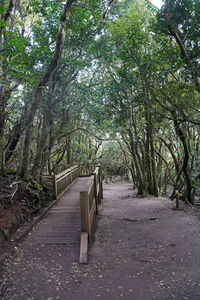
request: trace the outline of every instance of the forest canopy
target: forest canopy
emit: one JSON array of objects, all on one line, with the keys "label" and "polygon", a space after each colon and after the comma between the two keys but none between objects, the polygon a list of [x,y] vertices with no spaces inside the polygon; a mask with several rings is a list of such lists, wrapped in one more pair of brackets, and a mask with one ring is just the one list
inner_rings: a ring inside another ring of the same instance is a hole
[{"label": "forest canopy", "polygon": [[165,0],[160,10],[147,0],[47,0],[0,0],[0,7],[0,156],[0,173],[3,177],[14,173],[20,179],[42,183],[43,174],[55,174],[71,165],[89,163],[102,163],[106,174],[118,175],[121,171],[128,174],[141,195],[167,195],[173,197],[177,189],[185,200],[193,204],[200,195],[200,73],[200,6],[197,0]]}]

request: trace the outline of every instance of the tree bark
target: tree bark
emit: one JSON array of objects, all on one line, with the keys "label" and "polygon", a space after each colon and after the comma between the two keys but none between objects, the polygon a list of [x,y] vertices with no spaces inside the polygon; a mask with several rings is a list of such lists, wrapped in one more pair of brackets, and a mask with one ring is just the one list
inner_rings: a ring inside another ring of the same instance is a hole
[{"label": "tree bark", "polygon": [[0,95],[0,175],[5,175],[5,137],[4,133],[5,121],[5,100],[2,92]]},{"label": "tree bark", "polygon": [[192,204],[193,204],[193,200],[191,196],[191,192],[192,188],[189,175],[188,174],[188,170],[187,170],[189,159],[189,153],[188,148],[184,134],[181,128],[180,129],[180,125],[176,119],[174,119],[174,125],[175,131],[181,142],[184,150],[184,156],[183,161],[182,168],[181,168],[183,172],[185,181],[185,186],[186,190],[185,192],[187,201]]},{"label": "tree bark", "polygon": [[135,171],[136,171],[137,181],[138,194],[141,195],[145,194],[146,192],[145,186],[141,170],[140,165],[138,162],[138,159],[136,154],[134,141],[133,139],[133,135],[131,131],[132,130],[129,130],[130,146],[131,153],[133,158],[133,163]]},{"label": "tree bark", "polygon": [[24,110],[19,120],[18,120],[13,128],[8,141],[5,153],[5,163],[7,164],[10,160],[11,159],[19,141],[23,133],[25,125],[25,120],[27,109],[27,105],[26,107],[25,105]]},{"label": "tree bark", "polygon": [[40,181],[41,178],[40,177],[42,166],[42,162],[43,154],[45,151],[47,141],[49,132],[49,120],[50,116],[48,112],[44,112],[43,117],[42,129],[41,132],[37,147],[36,154],[34,159],[34,163],[32,171],[32,176],[34,180],[39,181]]},{"label": "tree bark", "polygon": [[[8,7],[4,15],[3,19],[6,23],[8,21],[11,16],[11,14],[16,4],[17,0],[10,0],[9,3]],[[0,43],[2,40],[1,35],[2,37],[2,32],[5,26],[4,25],[0,27]]]}]

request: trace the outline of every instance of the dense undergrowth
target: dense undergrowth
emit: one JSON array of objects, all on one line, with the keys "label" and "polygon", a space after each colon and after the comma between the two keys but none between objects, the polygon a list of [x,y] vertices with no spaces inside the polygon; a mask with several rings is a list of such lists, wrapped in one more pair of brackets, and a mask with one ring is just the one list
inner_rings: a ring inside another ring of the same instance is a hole
[{"label": "dense undergrowth", "polygon": [[26,222],[30,222],[33,216],[35,216],[42,208],[47,206],[52,200],[52,187],[44,182],[42,185],[28,183],[24,181],[16,179],[16,175],[9,175],[0,178],[0,193],[1,197],[0,206],[0,226],[1,238],[2,240],[8,238],[18,227]]}]

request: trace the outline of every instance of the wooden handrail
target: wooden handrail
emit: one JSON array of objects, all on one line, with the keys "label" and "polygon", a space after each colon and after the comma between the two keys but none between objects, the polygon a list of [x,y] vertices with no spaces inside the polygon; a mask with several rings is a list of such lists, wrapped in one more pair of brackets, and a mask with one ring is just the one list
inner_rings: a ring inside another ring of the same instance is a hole
[{"label": "wooden handrail", "polygon": [[48,181],[52,180],[55,195],[55,199],[60,198],[63,194],[75,181],[79,177],[87,177],[88,180],[85,186],[80,193],[80,201],[81,223],[81,231],[80,254],[80,263],[87,263],[87,259],[88,243],[91,239],[93,230],[94,218],[97,213],[98,215],[98,204],[101,204],[101,199],[103,198],[102,179],[102,171],[100,165],[75,165],[65,170],[58,174],[54,175],[43,175],[44,180]]},{"label": "wooden handrail", "polygon": [[58,180],[62,177],[69,173],[78,167],[78,165],[74,165],[76,166],[73,166],[67,169],[56,175],[55,176],[56,179]]},{"label": "wooden handrail", "polygon": [[80,197],[81,219],[81,229],[83,232],[87,232],[90,240],[92,232],[92,227],[94,219],[95,214],[98,214],[98,204],[99,204],[102,197],[102,184],[101,167],[99,166],[95,168],[95,169],[91,176],[89,178],[84,188],[80,193]]},{"label": "wooden handrail", "polygon": [[99,165],[93,164],[79,164],[79,176],[83,177],[88,176],[90,176],[93,172],[93,170]]},{"label": "wooden handrail", "polygon": [[89,192],[93,184],[94,179],[94,175],[90,175],[92,176],[88,177],[88,180],[85,186],[82,190],[81,192]]},{"label": "wooden handrail", "polygon": [[53,175],[53,179],[54,193],[56,195],[54,195],[56,199],[62,196],[63,194],[71,185],[79,176],[79,170],[78,165],[75,165],[56,175]]},{"label": "wooden handrail", "polygon": [[[44,175],[43,178],[45,181],[50,182],[51,180],[54,190],[54,198],[56,199],[60,197],[71,185],[79,176],[82,177],[87,177],[90,179],[92,174],[93,175],[95,176],[94,180],[97,181],[97,186],[95,185],[95,190],[97,187],[97,193],[98,195],[98,188],[99,190],[98,204],[100,204],[103,197],[102,190],[101,166],[99,165],[75,165],[63,171],[58,174],[52,175]],[[98,205],[96,205],[96,209],[98,213]],[[100,185],[98,187],[98,183],[99,181]],[[89,179],[88,183],[88,185],[90,181]],[[84,170],[82,169],[84,166]],[[95,198],[97,198],[96,194]]]}]

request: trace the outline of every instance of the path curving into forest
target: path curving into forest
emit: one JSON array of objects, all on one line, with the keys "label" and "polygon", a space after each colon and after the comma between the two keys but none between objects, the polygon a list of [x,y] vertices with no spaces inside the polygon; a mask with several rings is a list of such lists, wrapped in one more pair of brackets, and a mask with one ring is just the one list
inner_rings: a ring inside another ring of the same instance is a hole
[{"label": "path curving into forest", "polygon": [[1,273],[3,280],[4,290],[1,297],[4,300],[81,300],[101,299],[106,300],[118,299],[133,300],[147,300],[156,299],[160,300],[177,299],[187,299],[196,300],[200,299],[200,261],[199,257],[200,249],[200,219],[190,211],[175,211],[171,209],[171,202],[162,198],[139,198],[131,188],[131,184],[123,183],[104,184],[104,198],[98,220],[98,224],[94,243],[91,248],[88,265],[78,265],[78,256],[73,245],[37,244],[31,238],[32,233],[19,245],[15,246],[15,250],[10,256],[6,258]]}]

